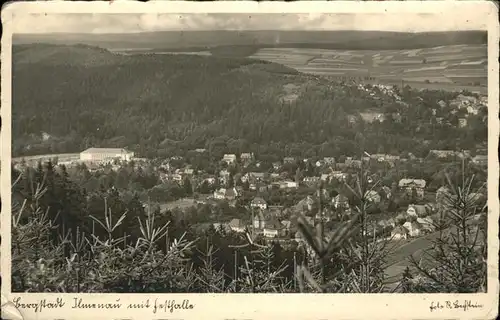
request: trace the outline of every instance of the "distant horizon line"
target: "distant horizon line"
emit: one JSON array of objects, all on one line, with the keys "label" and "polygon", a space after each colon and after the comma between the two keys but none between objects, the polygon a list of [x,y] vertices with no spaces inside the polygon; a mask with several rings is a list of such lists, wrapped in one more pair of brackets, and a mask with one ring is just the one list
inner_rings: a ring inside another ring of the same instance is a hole
[{"label": "distant horizon line", "polygon": [[374,30],[358,30],[354,29],[334,30],[311,29],[307,30],[301,29],[245,29],[241,30],[237,29],[226,29],[192,30],[179,29],[175,30],[166,30],[144,31],[107,32],[100,33],[92,32],[67,32],[63,31],[43,32],[29,32],[24,33],[17,32],[12,35],[89,35],[115,35],[138,34],[149,34],[167,32],[245,32],[326,32],[361,32],[359,33],[368,32],[391,33],[404,34],[426,34],[449,33],[460,33],[475,32],[488,33],[488,31],[480,29],[460,30],[423,31],[402,31],[380,30],[372,29]]}]

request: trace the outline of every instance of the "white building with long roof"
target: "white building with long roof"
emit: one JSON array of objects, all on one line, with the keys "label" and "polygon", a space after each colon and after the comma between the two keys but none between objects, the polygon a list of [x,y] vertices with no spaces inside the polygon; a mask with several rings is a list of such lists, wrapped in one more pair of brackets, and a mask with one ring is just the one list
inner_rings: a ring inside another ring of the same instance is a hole
[{"label": "white building with long roof", "polygon": [[90,148],[80,153],[80,161],[101,162],[112,161],[116,159],[124,161],[130,161],[134,157],[134,153],[123,148]]}]

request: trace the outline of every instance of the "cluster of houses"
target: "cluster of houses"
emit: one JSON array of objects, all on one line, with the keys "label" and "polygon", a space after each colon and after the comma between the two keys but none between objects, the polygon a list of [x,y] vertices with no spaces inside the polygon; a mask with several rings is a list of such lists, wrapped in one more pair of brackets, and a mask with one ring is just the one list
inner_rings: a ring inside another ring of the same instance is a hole
[{"label": "cluster of houses", "polygon": [[290,220],[282,219],[281,216],[283,212],[283,208],[279,206],[275,207],[270,207],[264,199],[260,197],[256,197],[251,201],[250,206],[252,213],[252,217],[250,223],[246,223],[241,219],[233,219],[227,223],[214,223],[215,228],[216,227],[222,226],[229,230],[236,232],[246,232],[252,230],[255,234],[260,234],[267,238],[279,239],[288,236],[293,224]]},{"label": "cluster of houses", "polygon": [[[439,108],[443,108],[449,105],[452,109],[451,114],[456,114],[460,110],[465,110],[465,113],[458,120],[458,126],[461,128],[468,126],[468,117],[472,115],[478,115],[482,111],[487,111],[487,96],[482,96],[478,98],[471,96],[467,96],[460,93],[455,99],[447,103],[441,99],[438,103]],[[443,124],[445,120],[445,116],[436,116],[436,123]],[[487,121],[487,113],[485,112],[482,119],[483,123]],[[437,115],[438,111],[437,109],[433,109],[433,114]]]},{"label": "cluster of houses", "polygon": [[[380,220],[372,225],[373,229],[368,231],[370,234],[385,235],[395,239],[406,239],[418,237],[436,231],[436,226],[435,222],[436,208],[433,204],[420,205],[410,204],[406,212],[398,214],[396,217],[385,220]],[[257,197],[251,203],[251,207],[255,210],[250,223],[246,223],[241,219],[233,219],[226,224],[217,223],[213,225],[217,227],[221,225],[227,229],[236,232],[246,232],[252,230],[256,233],[262,235],[266,238],[295,240],[302,241],[302,237],[300,232],[296,231],[296,224],[290,220],[286,219],[280,219],[279,215],[268,209],[267,203],[261,198]],[[349,203],[345,196],[339,195],[331,200],[338,207],[343,207],[349,211]],[[296,207],[307,206],[313,206],[309,199],[305,199]],[[311,224],[314,224],[318,217],[306,216],[306,220]]]},{"label": "cluster of houses", "polygon": [[[321,182],[328,182],[335,180],[342,182],[347,178],[348,173],[342,170],[346,168],[360,168],[363,162],[370,161],[384,162],[393,167],[397,161],[403,161],[408,160],[397,155],[383,154],[374,154],[355,159],[347,157],[343,163],[336,163],[334,157],[326,157],[313,163],[316,167],[321,168],[323,172],[317,176],[307,176],[295,181],[288,180],[285,173],[279,173],[279,168],[283,165],[279,163],[272,164],[274,172],[248,172],[238,176],[239,182],[249,184],[249,189],[259,192],[265,192],[271,189],[296,189],[303,185],[310,186],[314,186]],[[424,191],[426,187],[426,181],[421,179],[401,179],[398,184],[399,190],[411,197],[416,197],[418,200],[424,198]],[[214,192],[214,198],[219,199],[234,200],[243,190],[242,186],[238,187],[230,186],[232,189],[222,188]],[[229,170],[225,169],[219,172],[218,182],[225,186],[231,179],[231,174]],[[458,152],[445,150],[432,150],[431,154],[440,157],[456,156]],[[484,164],[487,162],[487,156],[483,155],[479,155],[472,158],[473,163]],[[297,159],[293,157],[287,157],[283,159],[283,164],[290,163],[296,163]],[[370,195],[370,199],[376,202],[380,202],[380,195]],[[236,155],[226,154],[223,159],[235,159]],[[386,188],[386,193],[390,193],[390,189]],[[332,170],[333,163],[335,168],[340,170]]]},{"label": "cluster of houses", "polygon": [[[424,158],[417,158],[411,153],[405,156],[386,154],[366,154],[359,158],[347,157],[341,162],[333,157],[325,157],[312,161],[308,159],[299,159],[295,157],[284,157],[282,161],[273,163],[271,172],[265,172],[251,171],[238,173],[238,182],[248,184],[250,190],[264,192],[270,189],[290,190],[299,188],[301,185],[314,186],[321,182],[328,182],[332,180],[344,181],[348,175],[345,169],[354,168],[360,168],[362,164],[372,161],[386,164],[393,168],[396,164],[412,160],[424,161]],[[119,170],[122,162],[129,162],[133,160],[139,167],[148,160],[134,157],[134,153],[122,148],[89,148],[81,153],[59,158],[58,163],[68,166],[80,163],[85,163],[90,171],[97,171],[110,166],[112,170]],[[237,176],[231,174],[230,170],[226,169],[221,170],[215,175],[204,173],[199,174],[189,166],[175,169],[170,166],[170,160],[182,160],[182,157],[172,157],[157,166],[160,181],[164,183],[169,181],[182,184],[186,178],[190,179],[196,176],[197,180],[212,185],[217,184],[231,188],[239,183],[229,183]],[[470,151],[466,150],[461,151],[445,150],[431,150],[428,155],[439,158],[470,159],[471,162],[479,166],[486,166],[488,162],[488,156],[483,152],[472,157]],[[315,176],[305,176],[299,180],[290,178],[286,173],[280,171],[284,165],[298,163],[298,161],[309,162],[315,167],[319,169],[319,173]],[[253,153],[242,153],[239,157],[234,154],[225,154],[220,161],[226,163],[229,167],[239,163],[245,168],[253,163],[258,170],[260,166]],[[235,199],[243,190],[230,190],[221,188],[212,195],[217,199]],[[419,197],[422,197],[425,182],[413,180],[417,185],[403,186],[409,182],[402,179],[399,187],[409,190],[415,188]],[[51,155],[35,157],[33,161],[38,160],[43,160]],[[12,160],[19,166],[21,161]],[[203,152],[203,148],[197,152]]]},{"label": "cluster of houses", "polygon": [[[482,96],[478,98],[471,96],[466,96],[460,93],[455,99],[449,102],[449,105],[455,109],[466,109],[467,113],[470,114],[477,115],[482,108],[487,108],[488,101],[486,96]],[[441,100],[440,102],[441,106],[442,104]]]},{"label": "cluster of houses", "polygon": [[[436,192],[435,202],[422,205],[414,204],[410,204],[406,212],[398,214],[396,217],[385,220],[378,221],[378,227],[384,230],[391,229],[391,238],[398,239],[405,239],[418,237],[430,233],[434,232],[439,225],[439,221],[441,218],[439,209],[456,205],[460,205],[459,201],[455,202],[457,196],[452,194],[449,188],[442,186]],[[485,195],[477,193],[472,193],[467,196],[477,203],[486,199]],[[472,221],[476,221],[482,214],[477,214]]]},{"label": "cluster of houses", "polygon": [[[287,174],[279,171],[283,166],[309,160],[286,157],[280,162],[273,163],[273,172],[243,172],[232,174],[230,167],[238,162],[246,167],[257,161],[252,153],[243,153],[238,157],[234,154],[225,154],[220,161],[227,163],[229,167],[218,172],[218,175],[200,175],[206,183],[213,185],[217,183],[224,186],[214,191],[211,197],[215,200],[233,202],[243,195],[245,191],[241,184],[247,184],[249,190],[256,191],[257,195],[262,194],[271,189],[294,190],[302,185],[313,186],[322,181],[327,182],[332,180],[343,181],[349,176],[343,169],[360,167],[364,161],[384,162],[393,165],[399,161],[409,160],[398,155],[382,154],[368,154],[358,159],[346,157],[344,162],[338,163],[334,157],[326,157],[312,162],[313,166],[320,168],[323,173],[317,176],[307,176],[294,181],[287,179]],[[435,203],[409,205],[406,211],[390,219],[377,221],[373,228],[374,233],[383,234],[405,239],[419,236],[435,231],[435,214],[450,193],[445,187],[437,190]],[[298,238],[299,234],[294,234],[294,223],[287,219],[283,219],[282,208],[270,207],[263,197],[257,196],[248,204],[253,214],[249,224],[237,218],[221,225],[231,230],[242,233],[250,227],[256,232],[267,238]],[[113,149],[91,148],[81,153],[78,158],[66,160],[72,163],[84,162],[91,166],[119,166],[119,162],[128,162],[132,160],[142,163],[147,159],[134,158],[134,154],[124,149]],[[170,162],[167,160],[159,165],[159,177],[162,182],[172,181],[182,184],[185,179],[194,177],[199,174],[189,167],[174,169],[170,166]],[[425,196],[426,180],[403,178],[397,184],[399,192],[407,195],[416,201],[422,202]],[[430,154],[439,158],[456,157],[471,158],[473,163],[481,165],[487,164],[487,155],[471,157],[469,151],[431,150]],[[343,194],[338,194],[328,200],[331,208],[348,217],[351,212],[350,200]],[[295,206],[295,210],[312,212],[316,202],[312,196],[308,196]],[[366,201],[377,204],[383,201],[381,193],[371,189],[365,195]],[[382,187],[385,198],[391,196],[391,188]],[[307,218],[313,224],[318,215]],[[329,221],[330,217],[320,213],[322,219]],[[240,183],[228,184],[238,178]],[[416,158],[409,155],[411,159]],[[182,158],[172,160],[182,160]]]},{"label": "cluster of houses", "polygon": [[488,157],[486,153],[486,150],[482,150],[481,153],[471,157],[471,152],[468,150],[457,151],[451,150],[429,150],[429,156],[433,156],[437,158],[444,159],[449,158],[464,159],[468,159],[474,164],[480,166],[486,166],[488,163]]},{"label": "cluster of houses", "polygon": [[[189,168],[176,169],[172,171],[174,172],[169,173],[170,167],[167,162],[167,164],[164,164],[160,165],[159,169],[159,174],[160,180],[164,183],[171,181],[179,184],[182,185],[184,181],[184,179],[192,177],[196,174],[193,168]],[[214,183],[214,181],[211,182]]]},{"label": "cluster of houses", "polygon": [[[254,154],[252,153],[242,153],[239,158],[239,160],[245,167],[247,166],[255,160]],[[224,162],[229,165],[235,164],[238,160],[237,156],[234,154],[225,154],[222,159],[221,161]]]},{"label": "cluster of houses", "polygon": [[[478,97],[459,94],[456,98],[447,103],[442,100],[438,101],[436,108],[432,108],[432,112],[435,117],[436,123],[441,124],[450,124],[445,115],[439,110],[448,106],[452,107],[451,114],[455,114],[460,110],[466,110],[465,114],[458,119],[458,127],[461,128],[468,126],[468,117],[471,115],[476,115],[480,114],[481,110],[487,110],[487,96],[482,96]],[[380,100],[379,94],[392,98],[397,103],[405,106],[409,105],[403,101],[401,96],[395,91],[393,86],[376,84],[374,85],[358,84],[357,86],[358,90],[366,92],[375,100]],[[360,117],[363,121],[368,122],[378,121],[383,122],[388,118],[384,113],[376,112],[367,112],[363,113],[360,113]],[[393,113],[389,118],[392,118],[392,121],[399,122],[401,121],[401,115],[398,113]],[[350,115],[348,118],[349,123],[354,124],[357,120],[357,116]],[[486,112],[482,119],[485,123],[487,119]]]},{"label": "cluster of houses", "polygon": [[215,191],[213,195],[213,198],[217,200],[223,200],[232,201],[239,197],[242,191],[239,187],[238,189],[234,187],[232,188],[221,188]]},{"label": "cluster of houses", "polygon": [[[449,189],[445,187],[437,189],[435,201],[422,204],[410,204],[405,211],[391,218],[374,221],[369,233],[380,235],[393,239],[406,239],[419,237],[436,231],[437,223],[440,218],[439,209],[445,206],[451,206],[450,201],[454,197]],[[289,214],[288,210],[295,212],[310,213],[316,211],[317,198],[309,196],[300,201],[292,209],[287,209],[272,207],[261,197],[257,196],[248,204],[252,213],[251,223],[246,223],[240,219],[234,219],[222,225],[228,229],[237,232],[245,232],[251,229],[258,234],[262,234],[266,238],[295,240],[302,241],[300,233],[296,233],[296,223],[284,218]],[[400,192],[416,196],[416,200],[423,200],[426,181],[421,179],[401,179],[398,185]],[[330,199],[325,195],[332,210],[340,210],[345,217],[349,218],[351,211],[349,200],[344,194],[338,194]],[[321,218],[324,222],[335,218],[332,211],[328,212],[328,209],[314,215],[308,214],[306,218],[312,225]],[[366,191],[365,198],[368,202],[377,203],[382,202],[382,196],[374,190]],[[230,197],[237,196],[237,189],[223,189],[231,193]],[[470,194],[476,199],[486,199],[483,194]],[[227,199],[221,194],[216,199]]]},{"label": "cluster of houses", "polygon": [[391,219],[380,221],[378,224],[385,228],[392,228],[391,234],[391,238],[396,239],[403,239],[419,237],[419,236],[434,232],[436,228],[435,222],[431,215],[436,213],[436,209],[433,204],[419,205],[411,204],[405,213],[402,213]]},{"label": "cluster of houses", "polygon": [[[407,107],[408,103],[404,102],[402,98],[395,89],[393,85],[371,84],[370,85],[359,83],[361,84],[357,84],[357,89],[364,92],[368,93],[372,100],[381,100],[383,96],[385,98],[389,98],[396,103],[403,106]],[[373,121],[383,122],[388,120],[399,123],[402,121],[402,117],[399,112],[395,112],[391,114],[384,114],[383,112],[372,111],[368,112],[359,112],[359,118],[365,122],[370,123],[375,122]],[[358,117],[353,115],[347,116],[347,121],[351,124],[357,123]]]},{"label": "cluster of houses", "polygon": [[402,97],[398,94],[394,88],[394,86],[390,85],[376,84],[368,85],[361,83],[360,83],[356,86],[359,90],[367,92],[371,97],[375,97],[376,99],[377,93],[375,90],[387,96],[389,96],[393,98],[397,101],[402,101]]}]

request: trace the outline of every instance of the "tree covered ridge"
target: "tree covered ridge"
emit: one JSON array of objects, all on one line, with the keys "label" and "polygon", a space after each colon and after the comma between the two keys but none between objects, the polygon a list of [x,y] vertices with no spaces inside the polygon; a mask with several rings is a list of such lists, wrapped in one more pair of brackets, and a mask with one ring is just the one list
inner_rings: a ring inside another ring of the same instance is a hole
[{"label": "tree covered ridge", "polygon": [[[432,110],[439,100],[449,101],[458,94],[441,91],[417,92],[408,87],[396,90],[407,104],[396,103],[393,97],[380,94],[378,101],[353,84],[336,83],[318,77],[306,75],[278,64],[248,59],[174,55],[155,55],[123,56],[84,46],[52,46],[36,45],[21,50],[22,60],[13,59],[13,156],[34,154],[78,152],[90,146],[113,147],[127,147],[142,155],[150,157],[183,152],[194,148],[226,145],[237,140],[238,151],[249,150],[263,154],[285,155],[300,152],[311,154],[353,154],[364,148],[372,152],[410,151],[423,155],[430,149],[447,148],[451,144],[468,149],[486,138],[486,126],[478,120],[472,129],[461,129],[432,123]],[[383,123],[350,123],[347,116],[373,110],[385,114],[390,120]],[[456,123],[459,115],[450,115],[444,108],[442,113]],[[48,48],[53,52],[47,58],[37,57]],[[52,136],[47,142],[40,138],[42,131]],[[402,115],[401,122],[391,121],[394,114]],[[74,52],[80,53],[85,59],[74,59]],[[283,98],[296,94],[292,101],[284,102]],[[294,86],[292,92],[286,89],[289,85]]]},{"label": "tree covered ridge", "polygon": [[329,49],[366,50],[400,50],[449,45],[472,44],[487,44],[487,32],[478,30],[464,31],[429,32],[396,32],[341,30],[334,31],[328,30],[206,30],[189,31],[184,30],[180,31],[170,31],[116,34],[14,34],[13,43],[18,44],[42,42],[60,44],[74,44],[83,43],[108,48],[152,48],[166,50],[210,50],[215,54],[229,54],[234,57],[234,49],[237,55],[249,54],[262,47],[303,47]]}]

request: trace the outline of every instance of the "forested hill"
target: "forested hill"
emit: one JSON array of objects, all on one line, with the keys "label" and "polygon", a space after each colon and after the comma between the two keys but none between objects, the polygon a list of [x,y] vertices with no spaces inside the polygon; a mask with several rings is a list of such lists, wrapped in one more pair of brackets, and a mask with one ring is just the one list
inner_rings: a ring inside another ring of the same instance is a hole
[{"label": "forested hill", "polygon": [[[425,140],[432,141],[421,148],[439,148],[448,143],[447,139],[461,139],[463,144],[474,143],[474,135],[466,139],[457,132],[429,130],[417,120],[429,123],[430,108],[404,108],[390,101],[376,101],[354,87],[330,83],[317,77],[305,75],[283,66],[256,60],[179,55],[117,55],[102,49],[84,45],[74,46],[62,46],[38,44],[13,47],[13,156],[54,153],[78,152],[88,147],[127,147],[144,156],[163,156],[195,148],[206,147],[213,151],[214,156],[230,151],[239,152],[249,150],[278,156],[300,152],[339,154],[358,152],[364,142],[368,151],[415,151],[415,141]],[[350,126],[346,115],[374,108],[387,112],[403,112],[403,123]],[[451,93],[429,93],[425,103],[435,105],[436,99],[446,99]],[[408,99],[412,99],[410,91],[405,93]]]}]

